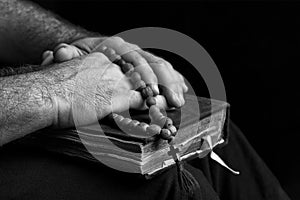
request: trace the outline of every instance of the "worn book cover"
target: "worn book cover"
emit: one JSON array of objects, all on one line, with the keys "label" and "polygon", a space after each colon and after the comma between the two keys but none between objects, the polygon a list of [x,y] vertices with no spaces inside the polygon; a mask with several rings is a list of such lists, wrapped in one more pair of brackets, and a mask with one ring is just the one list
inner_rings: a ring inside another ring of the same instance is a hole
[{"label": "worn book cover", "polygon": [[[20,141],[24,143],[71,156],[79,157],[94,162],[100,162],[122,171],[137,173],[145,175],[152,175],[176,163],[173,153],[174,149],[178,159],[183,160],[197,156],[202,157],[206,156],[212,149],[222,143],[225,144],[228,136],[227,129],[229,114],[229,107],[228,103],[211,99],[186,95],[186,103],[182,108],[168,110],[166,113],[173,121],[178,131],[171,145],[165,140],[160,139],[157,135],[150,135],[123,131],[112,121],[107,118],[103,119],[99,123],[86,126],[60,130],[47,128],[31,134]],[[148,123],[150,122],[147,111],[130,111],[130,114],[133,119]]]}]

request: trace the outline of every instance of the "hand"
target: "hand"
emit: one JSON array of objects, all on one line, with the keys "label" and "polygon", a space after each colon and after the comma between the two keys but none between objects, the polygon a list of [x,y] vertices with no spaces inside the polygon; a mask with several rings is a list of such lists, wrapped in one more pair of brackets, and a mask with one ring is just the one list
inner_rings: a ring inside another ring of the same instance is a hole
[{"label": "hand", "polygon": [[132,90],[133,86],[130,81],[121,71],[119,66],[112,64],[104,54],[97,52],[75,58],[71,60],[57,65],[57,67],[51,67],[47,69],[48,79],[53,80],[53,84],[49,85],[47,89],[48,91],[52,91],[51,99],[53,99],[56,116],[55,115],[54,126],[59,127],[69,127],[74,125],[74,120],[78,121],[82,125],[88,124],[101,119],[112,112],[121,112],[130,108],[139,109],[145,106],[142,98],[139,92]]},{"label": "hand", "polygon": [[86,38],[73,42],[71,45],[63,44],[58,45],[54,50],[54,52],[50,51],[46,51],[43,56],[44,61],[44,65],[48,64],[54,61],[59,62],[63,62],[79,56],[94,52],[98,52],[107,53],[102,49],[105,46],[112,48],[128,62],[133,63],[145,82],[153,85],[153,90],[160,92],[157,86],[157,82],[164,87],[160,87],[161,94],[165,96],[170,106],[180,107],[185,103],[183,95],[188,89],[181,74],[176,71],[169,62],[152,54],[142,50],[138,46],[126,42],[122,39],[118,37],[100,38]]}]

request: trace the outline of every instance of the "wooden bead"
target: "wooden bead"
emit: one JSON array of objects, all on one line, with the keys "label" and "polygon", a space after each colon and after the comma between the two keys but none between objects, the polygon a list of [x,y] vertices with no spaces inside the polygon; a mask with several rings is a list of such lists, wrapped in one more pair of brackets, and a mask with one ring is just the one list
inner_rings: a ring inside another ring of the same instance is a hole
[{"label": "wooden bead", "polygon": [[136,120],[132,120],[128,125],[129,127],[133,127],[137,126],[140,122]]},{"label": "wooden bead", "polygon": [[147,99],[147,97],[152,97],[153,96],[153,92],[151,88],[152,87],[147,86],[146,88],[142,89],[141,94],[143,98],[143,99]]},{"label": "wooden bead", "polygon": [[132,120],[129,118],[124,118],[123,120],[116,124],[124,131],[129,131],[129,124],[130,124]]},{"label": "wooden bead", "polygon": [[169,127],[168,128],[170,131],[172,136],[176,136],[177,132],[177,130],[175,126],[173,125],[172,125]]},{"label": "wooden bead", "polygon": [[120,122],[125,118],[123,116],[119,115],[115,117],[114,118],[114,119],[116,123]]},{"label": "wooden bead", "polygon": [[160,134],[161,128],[161,127],[155,124],[151,124],[146,130],[149,135],[156,135]]},{"label": "wooden bead", "polygon": [[139,73],[138,72],[134,72],[132,73],[130,78],[131,78],[132,83],[135,83],[141,80],[141,77]]},{"label": "wooden bead", "polygon": [[173,136],[172,136],[168,139],[169,144],[175,137]]},{"label": "wooden bead", "polygon": [[130,71],[134,71],[134,66],[133,65],[129,63],[125,63],[125,64],[121,66],[121,68],[124,74],[125,73],[126,73]]},{"label": "wooden bead", "polygon": [[172,136],[170,131],[167,129],[161,129],[160,136],[161,138],[167,140],[171,139],[171,135]]},{"label": "wooden bead", "polygon": [[146,133],[146,130],[149,126],[149,124],[142,122],[139,124],[138,125],[144,133],[145,131]]},{"label": "wooden bead", "polygon": [[129,118],[125,118],[121,121],[121,125],[124,126],[128,125],[128,124],[133,120]]},{"label": "wooden bead", "polygon": [[118,55],[116,53],[117,56],[115,60],[113,60],[113,63],[119,66],[120,66],[119,63],[122,58]]},{"label": "wooden bead", "polygon": [[172,119],[171,119],[168,117],[167,116],[164,126],[165,128],[169,128],[172,124],[173,126],[173,122]]},{"label": "wooden bead", "polygon": [[126,64],[126,61],[121,58],[121,59],[115,61],[115,65],[116,64],[121,67],[125,64]]},{"label": "wooden bead", "polygon": [[150,109],[151,106],[156,104],[156,99],[153,97],[148,97],[146,100],[146,104]]}]

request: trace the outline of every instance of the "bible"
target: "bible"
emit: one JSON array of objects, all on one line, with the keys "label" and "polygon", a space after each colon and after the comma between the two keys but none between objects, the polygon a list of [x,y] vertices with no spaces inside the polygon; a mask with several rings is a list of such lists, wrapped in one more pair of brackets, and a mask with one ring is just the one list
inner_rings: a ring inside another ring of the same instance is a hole
[{"label": "bible", "polygon": [[[35,145],[47,150],[81,158],[93,162],[100,162],[118,170],[128,172],[151,176],[175,164],[177,160],[181,161],[198,157],[205,157],[214,147],[226,144],[228,134],[227,130],[229,118],[229,104],[222,101],[188,95],[186,95],[186,102],[183,107],[166,111],[167,116],[171,118],[178,131],[171,144],[155,135],[151,135],[127,132],[122,131],[116,124],[107,118],[102,120],[98,123],[80,127],[65,129],[55,129],[47,128],[31,134],[22,139],[22,142],[31,145]],[[147,111],[130,111],[131,118],[142,122],[149,123],[149,117]]]}]

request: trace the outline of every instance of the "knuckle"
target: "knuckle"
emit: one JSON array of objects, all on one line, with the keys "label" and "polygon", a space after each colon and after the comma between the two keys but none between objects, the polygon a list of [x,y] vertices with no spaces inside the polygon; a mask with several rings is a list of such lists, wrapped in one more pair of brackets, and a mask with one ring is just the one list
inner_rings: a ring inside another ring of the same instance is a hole
[{"label": "knuckle", "polygon": [[141,48],[137,45],[135,44],[127,43],[129,44],[131,49],[134,50],[139,50]]},{"label": "knuckle", "polygon": [[174,70],[174,69],[171,63],[167,61],[165,61],[168,68]]},{"label": "knuckle", "polygon": [[160,67],[167,67],[167,64],[165,60],[160,58],[156,60],[156,64]]},{"label": "knuckle", "polygon": [[158,58],[156,62],[159,67],[163,67],[169,69],[169,70],[173,70],[173,66],[167,61],[161,58]]},{"label": "knuckle", "polygon": [[106,62],[110,60],[102,53],[100,52],[95,52],[91,54],[90,54],[96,61],[101,62]]},{"label": "knuckle", "polygon": [[112,36],[110,39],[118,43],[123,43],[124,41],[121,37],[117,36]]}]

